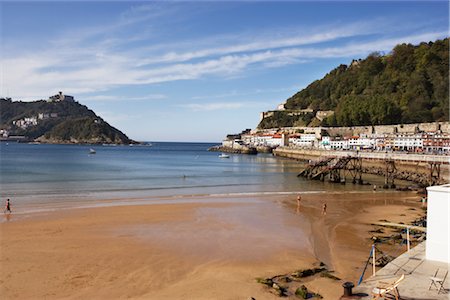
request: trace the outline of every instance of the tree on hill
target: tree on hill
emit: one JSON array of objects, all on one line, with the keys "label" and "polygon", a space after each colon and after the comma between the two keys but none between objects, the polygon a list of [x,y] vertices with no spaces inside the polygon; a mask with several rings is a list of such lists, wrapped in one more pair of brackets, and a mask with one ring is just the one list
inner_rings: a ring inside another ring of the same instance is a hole
[{"label": "tree on hill", "polygon": [[[40,138],[41,141],[46,141],[62,143],[76,140],[81,143],[112,143],[123,144],[134,143],[125,134],[110,125],[85,106],[75,102],[64,101],[54,102],[49,102],[42,100],[30,102],[12,101],[9,99],[0,99],[0,128],[4,128],[10,130],[13,135],[23,135],[31,139],[35,139]],[[54,117],[44,118],[38,120],[38,124],[24,128],[13,125],[13,121],[37,116],[40,114],[54,114]]]},{"label": "tree on hill", "polygon": [[[344,126],[426,122],[437,121],[449,121],[449,38],[433,42],[423,43],[416,46],[409,44],[402,44],[395,46],[391,53],[383,56],[378,53],[373,53],[363,60],[353,61],[350,66],[340,65],[322,78],[313,82],[307,87],[297,93],[287,100],[285,107],[289,110],[298,110],[308,108],[315,110],[334,110],[335,114],[322,121],[322,125]],[[271,119],[271,125],[277,125],[277,119]],[[258,126],[264,129],[266,124],[262,123]],[[290,127],[297,121],[293,120]]]}]

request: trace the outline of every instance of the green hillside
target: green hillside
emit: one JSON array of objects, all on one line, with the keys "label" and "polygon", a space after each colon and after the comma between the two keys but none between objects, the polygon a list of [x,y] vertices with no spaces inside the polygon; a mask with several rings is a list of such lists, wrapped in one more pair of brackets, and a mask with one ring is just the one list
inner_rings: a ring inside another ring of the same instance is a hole
[{"label": "green hillside", "polygon": [[[122,144],[135,143],[117,129],[111,126],[87,107],[76,102],[63,101],[55,102],[49,102],[42,100],[32,102],[12,101],[9,99],[0,99],[0,128],[8,130],[10,135],[22,135],[32,140],[53,143],[111,143]],[[28,126],[25,128],[13,123],[19,120],[32,117],[37,118],[37,124]],[[37,117],[42,114],[46,116],[41,118]]]},{"label": "green hillside", "polygon": [[[353,61],[350,66],[340,65],[329,73],[323,78],[314,82],[288,99],[285,105],[287,111],[310,108],[315,111],[324,110],[332,110],[336,113],[320,122],[315,118],[312,124],[327,126],[347,126],[429,122],[436,121],[448,121],[449,117],[449,38],[415,46],[410,44],[397,45],[387,56],[373,53],[363,60]],[[288,118],[281,113],[264,120],[259,124],[258,128],[281,127],[273,125],[293,126],[298,123],[297,119]]]}]

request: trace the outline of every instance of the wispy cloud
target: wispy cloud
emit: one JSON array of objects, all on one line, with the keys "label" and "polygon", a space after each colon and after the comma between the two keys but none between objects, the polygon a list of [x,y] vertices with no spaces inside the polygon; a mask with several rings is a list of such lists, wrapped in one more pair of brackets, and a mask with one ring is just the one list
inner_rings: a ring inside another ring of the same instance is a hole
[{"label": "wispy cloud", "polygon": [[205,103],[201,104],[197,103],[193,103],[184,105],[181,106],[196,112],[207,111],[226,110],[230,110],[239,109],[243,107],[248,105],[248,103],[240,102],[226,102],[222,103]]},{"label": "wispy cloud", "polygon": [[[59,46],[17,53],[8,47],[1,60],[4,75],[1,96],[13,95],[24,100],[31,100],[47,97],[49,93],[61,90],[94,101],[118,101],[122,99],[117,96],[109,96],[108,91],[119,86],[136,85],[148,85],[183,80],[191,80],[213,76],[228,77],[245,74],[246,71],[255,69],[278,68],[289,65],[304,64],[319,58],[350,57],[360,57],[374,51],[388,51],[398,43],[408,42],[413,43],[432,40],[448,36],[447,32],[434,31],[419,33],[412,35],[399,34],[395,37],[380,37],[383,29],[378,22],[357,22],[349,24],[332,24],[313,30],[306,28],[292,28],[281,33],[277,31],[265,31],[230,34],[217,37],[189,39],[178,44],[160,44],[149,48],[147,44],[156,44],[153,38],[153,28],[172,14],[177,14],[179,8],[175,5],[170,9],[158,2],[133,7],[122,13],[113,23],[92,28],[84,29],[66,34],[61,38],[52,40],[52,45]],[[216,103],[210,106],[193,104],[189,107],[194,110],[213,110],[217,107],[234,108],[238,103]],[[138,31],[130,37],[129,32],[125,35],[122,29],[143,24],[150,24],[145,31]],[[165,95],[140,95],[122,100],[149,100],[164,99]],[[146,41],[132,49],[124,46],[134,41]],[[367,36],[363,41],[354,42],[354,37]],[[329,41],[339,41],[339,46],[328,46]],[[368,33],[378,38],[368,38]],[[91,93],[101,94],[88,97]]]},{"label": "wispy cloud", "polygon": [[116,101],[143,101],[162,100],[167,99],[167,96],[162,94],[150,94],[152,95],[147,95],[136,97],[125,96],[113,95],[104,95],[84,96],[80,99],[82,100],[87,101],[99,101],[99,102],[103,101],[107,102]]},{"label": "wispy cloud", "polygon": [[[238,53],[259,51],[306,45],[326,42],[348,37],[352,37],[360,35],[366,35],[372,32],[367,25],[357,24],[353,24],[350,26],[346,25],[341,28],[324,28],[324,32],[310,33],[305,33],[305,30],[292,30],[287,34],[285,33],[283,37],[277,36],[278,34],[270,32],[261,34],[255,38],[255,34],[248,35],[240,35],[231,37],[225,36],[221,42],[226,46],[215,47],[211,47],[195,51],[178,53],[180,52],[171,51],[161,56],[144,59],[139,62],[139,66],[158,63],[169,63],[182,62],[200,58],[223,55],[228,55]],[[229,41],[230,37],[235,41]],[[233,44],[231,47],[226,44]],[[239,42],[244,39],[245,42]]]},{"label": "wispy cloud", "polygon": [[216,99],[225,98],[232,98],[246,96],[261,94],[279,93],[282,92],[290,92],[299,90],[300,86],[293,86],[289,87],[276,88],[264,89],[256,89],[244,92],[240,92],[236,90],[233,90],[229,92],[225,93],[220,93],[212,95],[208,95],[196,96],[191,97],[192,100]]}]

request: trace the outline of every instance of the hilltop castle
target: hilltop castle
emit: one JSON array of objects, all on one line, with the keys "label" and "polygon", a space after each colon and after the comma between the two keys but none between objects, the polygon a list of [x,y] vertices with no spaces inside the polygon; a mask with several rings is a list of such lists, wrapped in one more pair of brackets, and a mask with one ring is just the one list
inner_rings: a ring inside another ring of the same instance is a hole
[{"label": "hilltop castle", "polygon": [[74,97],[69,95],[65,95],[61,92],[63,91],[59,91],[59,93],[55,95],[49,97],[48,102],[57,102],[62,101],[75,102]]}]

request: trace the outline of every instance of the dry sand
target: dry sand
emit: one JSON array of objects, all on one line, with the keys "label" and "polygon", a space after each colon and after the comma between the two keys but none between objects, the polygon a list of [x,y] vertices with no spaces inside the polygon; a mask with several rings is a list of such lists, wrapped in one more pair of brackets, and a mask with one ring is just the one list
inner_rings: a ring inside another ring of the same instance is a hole
[{"label": "dry sand", "polygon": [[[323,295],[325,299],[338,299],[342,293],[342,281],[357,281],[370,249],[370,223],[382,219],[407,223],[421,214],[418,196],[409,193],[391,192],[361,193],[303,194],[301,208],[297,211],[295,196],[230,199],[212,199],[189,203],[158,204],[77,209],[28,215],[26,219],[13,216],[0,224],[0,294],[2,299],[113,299],[128,298],[153,299],[279,299],[260,284],[256,283],[255,278],[286,274],[298,269],[311,267],[314,262],[323,261],[343,280],[339,281],[316,276],[303,281],[308,288]],[[320,211],[324,200],[328,205],[327,213],[324,217]]]}]

